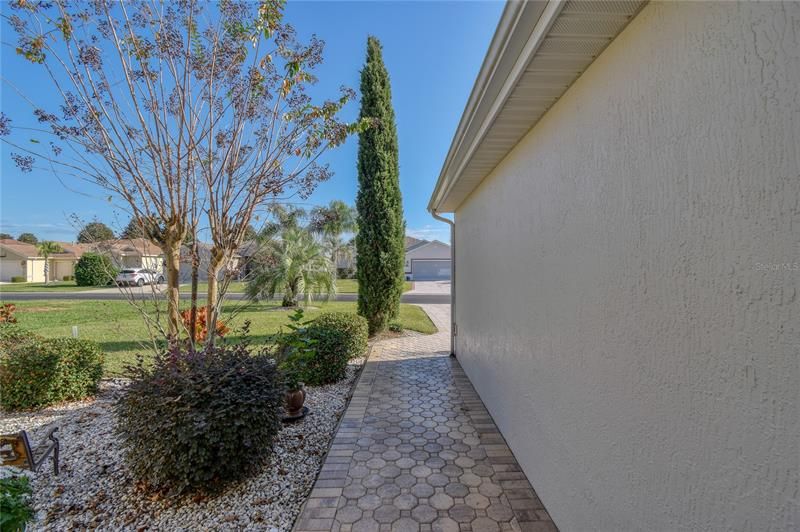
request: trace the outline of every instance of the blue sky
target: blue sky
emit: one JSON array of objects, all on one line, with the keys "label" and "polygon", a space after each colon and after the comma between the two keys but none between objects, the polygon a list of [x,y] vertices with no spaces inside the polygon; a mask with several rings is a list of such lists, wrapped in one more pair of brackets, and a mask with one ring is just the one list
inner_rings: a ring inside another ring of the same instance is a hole
[{"label": "blue sky", "polygon": [[[357,88],[368,34],[375,35],[383,42],[385,62],[391,77],[400,148],[400,176],[408,233],[421,238],[449,240],[448,226],[432,219],[426,210],[428,200],[503,7],[503,2],[439,2],[423,1],[385,2],[288,2],[285,19],[296,27],[303,38],[314,33],[326,42],[325,61],[316,71],[320,81],[317,89],[320,95],[334,96],[341,84]],[[42,239],[73,241],[77,232],[69,218],[73,213],[85,221],[96,217],[117,229],[127,223],[127,216],[107,200],[107,194],[93,185],[72,180],[63,182],[49,171],[20,172],[11,161],[9,148],[1,144],[0,231],[15,235],[27,231],[34,232]],[[336,173],[331,180],[321,185],[306,204],[322,204],[336,198],[354,203],[357,187],[356,164],[357,140],[354,136],[344,146],[326,154],[325,159]],[[18,57],[8,43],[13,42],[13,36],[5,24],[2,28],[2,47],[0,67],[3,77],[25,88],[26,94],[36,102],[46,102],[52,96],[37,69]],[[30,110],[14,92],[2,85],[2,111],[18,124],[30,121]],[[357,103],[352,103],[344,117],[354,119],[358,113]]]}]

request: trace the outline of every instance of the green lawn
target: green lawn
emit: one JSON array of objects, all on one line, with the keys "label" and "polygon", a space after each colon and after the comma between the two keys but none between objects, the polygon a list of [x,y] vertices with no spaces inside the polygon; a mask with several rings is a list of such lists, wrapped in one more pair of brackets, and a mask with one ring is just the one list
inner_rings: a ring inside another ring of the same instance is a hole
[{"label": "green lawn", "polygon": [[[148,335],[143,321],[138,311],[125,301],[48,300],[15,302],[18,325],[47,337],[69,336],[74,325],[79,327],[79,337],[96,341],[106,353],[106,374],[117,375],[121,373],[125,365],[134,363],[138,353],[149,356],[151,347],[147,345]],[[240,335],[238,330],[246,320],[251,320],[250,334],[254,347],[263,344],[269,336],[288,323],[289,312],[274,304],[252,304],[233,301],[224,306],[223,316],[234,316],[226,321],[233,330],[227,338],[235,339]],[[402,304],[399,321],[404,328],[425,333],[434,333],[436,329],[426,314],[418,306]],[[355,313],[357,305],[353,302],[316,303],[306,311],[306,317],[310,319],[323,312],[342,311]],[[152,303],[148,303],[147,310],[150,316],[155,315],[155,308]]]},{"label": "green lawn", "polygon": [[[354,294],[358,292],[358,281],[354,279],[339,279],[336,281],[337,289],[337,293],[344,294]],[[232,282],[228,290],[228,293],[237,293],[244,292],[244,282]],[[198,292],[201,294],[205,293],[207,289],[207,283],[198,283]],[[412,289],[412,283],[406,280],[403,292],[406,292]],[[182,285],[180,289],[181,292],[191,292],[191,286],[187,284],[188,285]]]},{"label": "green lawn", "polygon": [[78,287],[74,281],[54,281],[47,284],[43,283],[18,283],[0,284],[0,293],[31,292],[54,292],[77,291],[83,291],[92,290],[106,287]]},{"label": "green lawn", "polygon": [[[243,282],[234,281],[230,283],[227,293],[239,293],[244,292],[244,287],[245,283]],[[207,292],[207,283],[203,282],[198,282],[198,292],[201,296]],[[191,284],[182,284],[179,290],[183,293],[191,293]]]}]

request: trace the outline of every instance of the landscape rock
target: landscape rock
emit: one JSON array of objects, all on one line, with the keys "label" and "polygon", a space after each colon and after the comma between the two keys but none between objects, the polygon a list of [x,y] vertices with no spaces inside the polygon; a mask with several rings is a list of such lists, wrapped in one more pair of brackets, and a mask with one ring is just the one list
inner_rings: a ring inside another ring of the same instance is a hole
[{"label": "landscape rock", "polygon": [[114,418],[111,407],[127,385],[123,379],[103,381],[100,394],[94,399],[60,405],[36,412],[0,413],[0,434],[27,430],[35,445],[52,425],[60,428],[56,434],[61,443],[61,474],[55,477],[48,462],[32,477],[36,521],[29,524],[28,531],[58,531],[79,529],[184,531],[203,530],[272,531],[277,532],[290,530],[313,484],[364,359],[354,359],[349,365],[346,378],[335,384],[308,388],[306,401],[311,413],[303,419],[286,425],[275,440],[273,454],[256,475],[232,485],[216,496],[192,496],[171,500],[141,491],[125,466],[121,449],[114,433]]}]

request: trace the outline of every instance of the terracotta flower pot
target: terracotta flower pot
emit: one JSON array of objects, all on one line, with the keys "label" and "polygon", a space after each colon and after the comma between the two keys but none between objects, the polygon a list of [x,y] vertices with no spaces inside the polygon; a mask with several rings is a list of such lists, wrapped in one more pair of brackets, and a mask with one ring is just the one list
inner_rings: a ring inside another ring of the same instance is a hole
[{"label": "terracotta flower pot", "polygon": [[299,389],[287,391],[285,397],[287,417],[295,417],[301,414],[306,396],[306,392],[302,386]]}]

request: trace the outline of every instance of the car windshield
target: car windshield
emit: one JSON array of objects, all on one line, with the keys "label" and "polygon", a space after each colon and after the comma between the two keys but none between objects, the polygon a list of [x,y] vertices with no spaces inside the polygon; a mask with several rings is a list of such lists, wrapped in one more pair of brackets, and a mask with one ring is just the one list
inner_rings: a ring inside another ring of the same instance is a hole
[{"label": "car windshield", "polygon": [[131,269],[125,269],[120,271],[120,273],[124,274],[128,274],[137,273],[137,270]]}]

